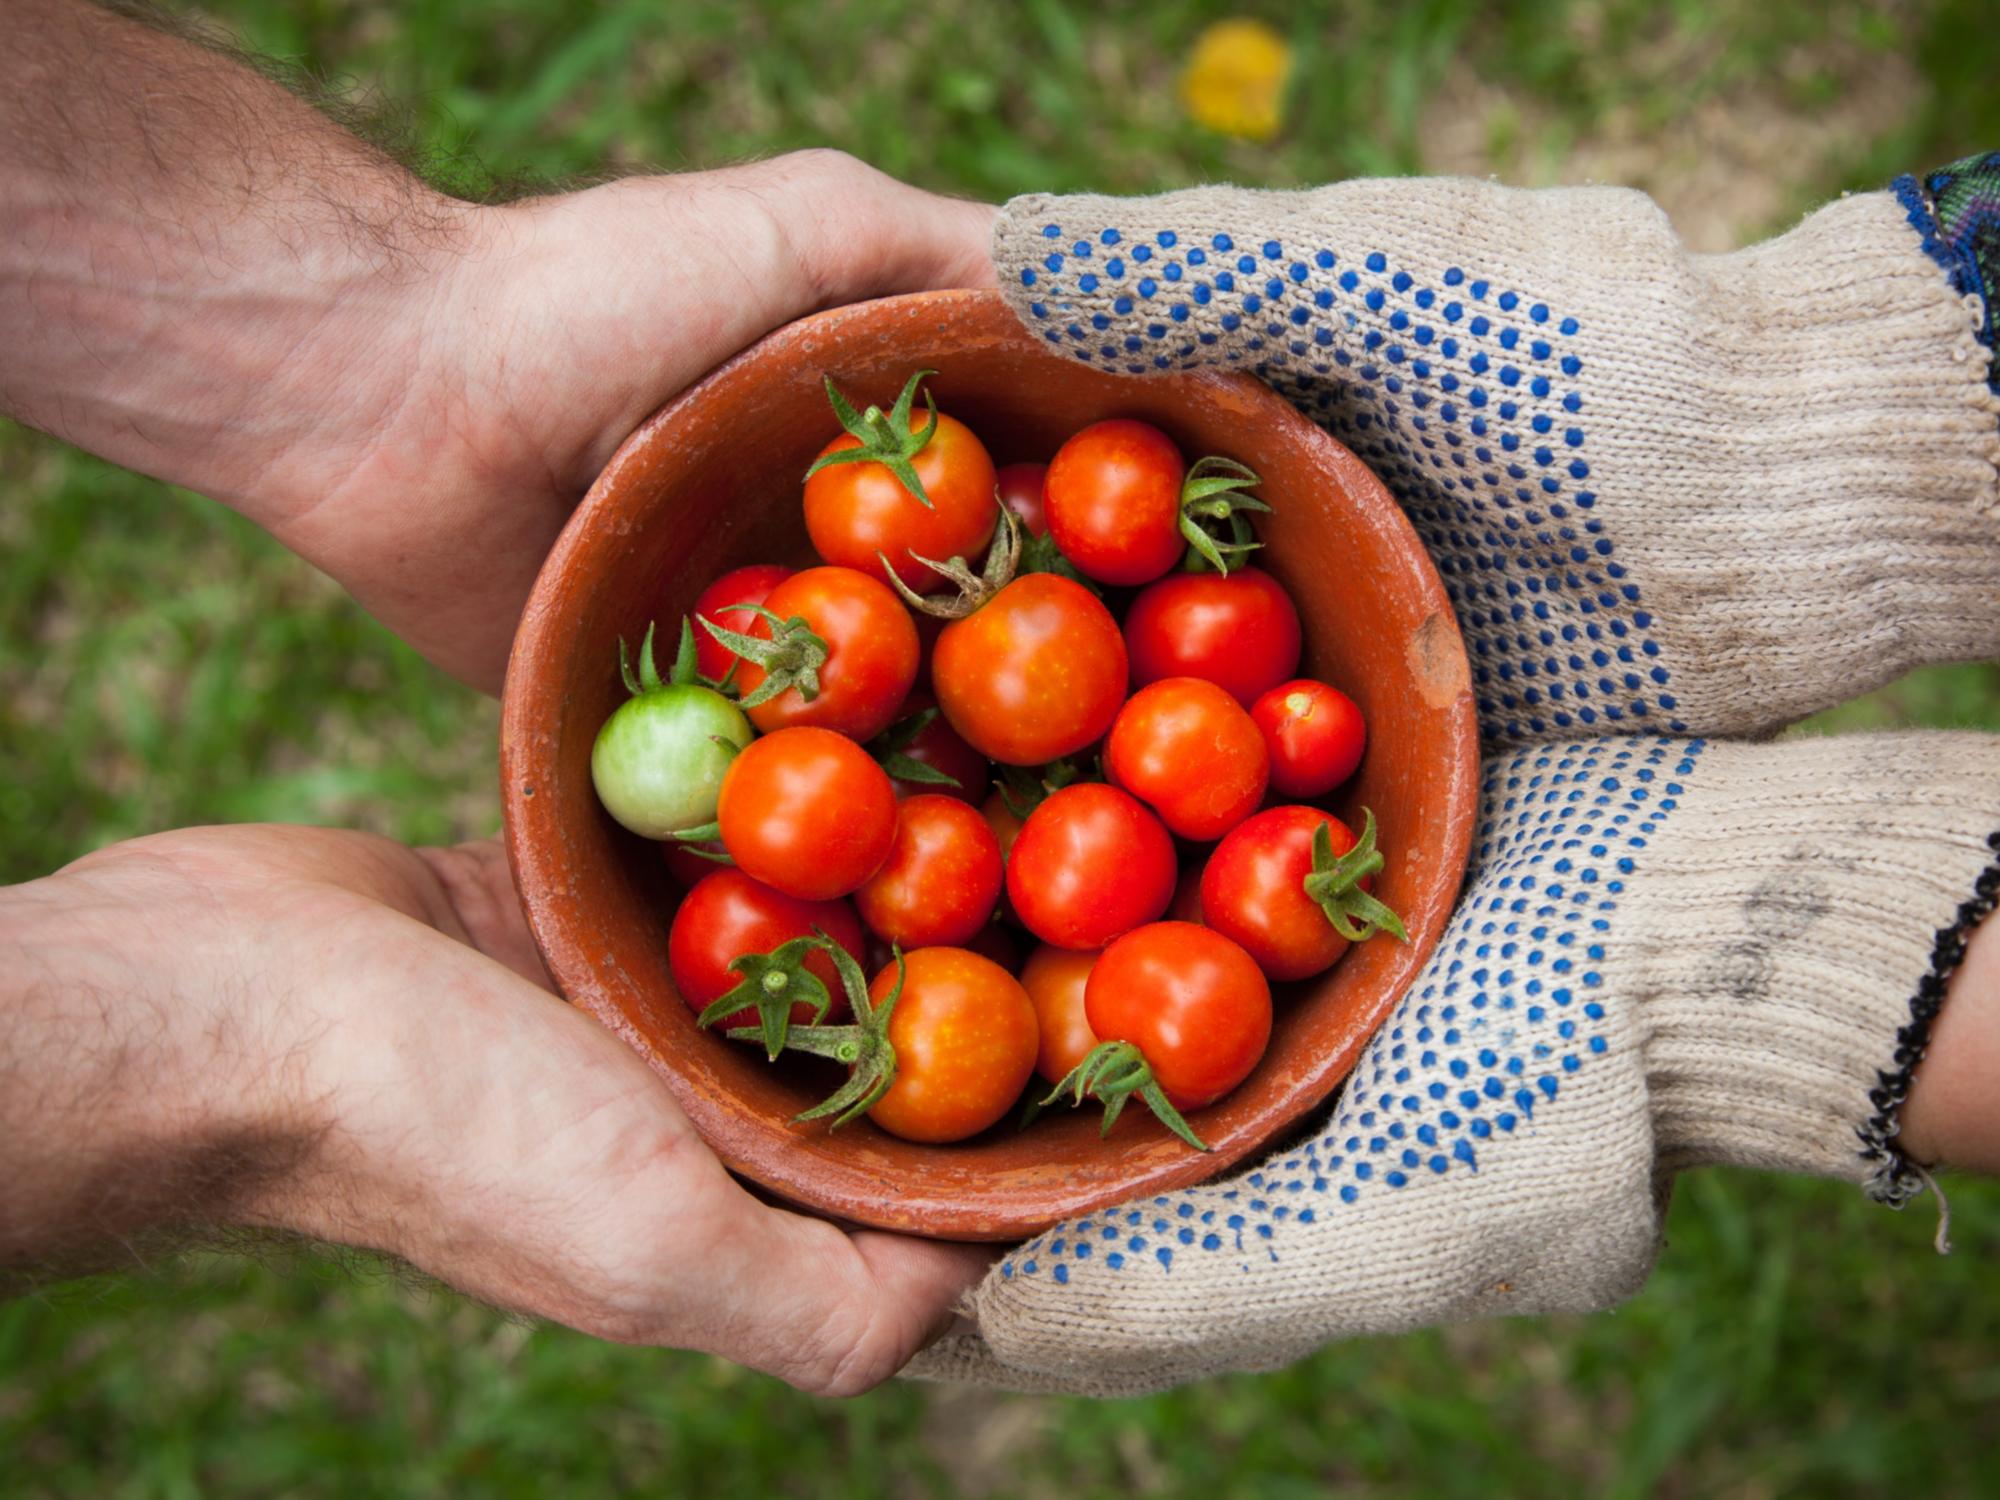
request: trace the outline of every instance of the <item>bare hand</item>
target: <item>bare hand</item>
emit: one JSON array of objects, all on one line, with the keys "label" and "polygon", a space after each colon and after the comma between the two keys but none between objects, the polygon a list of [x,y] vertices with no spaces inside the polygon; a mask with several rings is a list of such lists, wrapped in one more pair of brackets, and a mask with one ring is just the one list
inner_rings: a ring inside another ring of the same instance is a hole
[{"label": "bare hand", "polygon": [[617,444],[654,409],[772,329],[821,307],[899,292],[992,284],[987,245],[993,210],[912,189],[836,151],[810,151],[710,172],[640,178],[500,207],[477,207],[438,195],[398,164],[235,59],[78,0],[15,0],[0,72],[0,411],[128,467],[198,490],[237,508],[326,570],[434,662],[485,689],[497,689],[521,604],[556,532]]},{"label": "bare hand", "polygon": [[316,502],[270,523],[280,539],[342,580],[373,612],[447,670],[485,688],[497,688],[520,607],[556,532],[618,444],[660,404],[769,331],[819,308],[910,290],[990,284],[990,208],[923,194],[835,151],[807,151],[760,164],[683,176],[628,179],[580,193],[476,212],[424,295],[421,317],[408,328],[411,366],[392,418],[342,473],[288,487]]},{"label": "bare hand", "polygon": [[27,954],[0,1060],[0,1173],[9,1186],[0,1220],[0,1265],[89,1251],[86,1241],[141,1235],[155,1223],[205,1218],[281,1228],[392,1253],[482,1299],[616,1340],[709,1350],[828,1395],[860,1392],[890,1375],[944,1325],[989,1258],[980,1249],[842,1228],[763,1204],[723,1170],[653,1074],[608,1033],[549,993],[496,845],[417,851],[371,836],[302,828],[248,827],[190,830],[112,847],[44,880],[0,893],[0,940]]}]

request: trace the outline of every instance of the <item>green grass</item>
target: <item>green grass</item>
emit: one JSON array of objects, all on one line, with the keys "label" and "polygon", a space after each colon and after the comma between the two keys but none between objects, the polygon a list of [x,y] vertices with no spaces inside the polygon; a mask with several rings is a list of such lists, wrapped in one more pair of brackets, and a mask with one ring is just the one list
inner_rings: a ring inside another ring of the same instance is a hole
[{"label": "green grass", "polygon": [[0,1451],[11,1455],[12,1493],[61,1495],[382,1494],[1106,1495],[1320,1495],[1331,1485],[1375,1495],[1484,1498],[1497,1494],[1875,1494],[1919,1480],[1926,1495],[1988,1494],[1985,1425],[2000,1397],[2000,1315],[1977,1257],[2000,1233],[2000,1193],[1967,1187],[1953,1195],[1960,1258],[1935,1260],[1927,1206],[1895,1219],[1834,1186],[1708,1173],[1683,1182],[1663,1266],[1640,1298],[1614,1315],[1495,1324],[1337,1347],[1279,1375],[1228,1378],[1152,1399],[1099,1404],[893,1387],[851,1403],[821,1402],[708,1359],[600,1345],[559,1330],[528,1331],[456,1300],[322,1262],[261,1267],[217,1258],[70,1288],[0,1310]]},{"label": "green grass", "polygon": [[[1888,59],[1910,57],[1944,84],[1883,122],[1864,153],[1788,162],[1791,184],[1812,197],[1976,148],[2000,133],[2000,99],[1987,85],[1993,48],[1978,0],[1889,7],[1793,0],[1745,8],[1719,1],[1425,0],[1305,8],[1179,0],[1095,6],[1040,0],[1010,6],[875,0],[568,5],[558,0],[493,0],[470,25],[460,5],[428,0],[400,7],[234,0],[215,9],[263,48],[343,83],[402,122],[438,160],[458,163],[464,182],[639,164],[694,167],[818,143],[840,146],[929,187],[994,197],[1030,190],[1150,191],[1215,178],[1278,186],[1424,167],[1420,143],[1442,85],[1476,77],[1532,117],[1542,147],[1574,143],[1629,114],[1664,133],[1711,99],[1764,98],[1802,117],[1838,112],[1841,98]],[[1203,24],[1238,11],[1263,12],[1290,35],[1298,55],[1284,136],[1269,146],[1226,141],[1184,120],[1172,87],[1180,63]]]},{"label": "green grass", "polygon": [[[342,1260],[194,1257],[0,1306],[0,1495],[123,1496],[278,1494],[1218,1495],[1768,1494],[1987,1493],[1991,1414],[2000,1407],[2000,1311],[1980,1258],[2000,1235],[2000,1188],[1966,1183],[1953,1192],[1958,1257],[1931,1255],[1929,1206],[1889,1217],[1838,1186],[1703,1172],[1682,1183],[1662,1267],[1639,1299],[1614,1315],[1493,1325],[1341,1346],[1286,1372],[1105,1405],[895,1387],[846,1405],[818,1401],[713,1361],[530,1329]],[[1260,9],[1291,31],[1302,62],[1284,135],[1266,147],[1219,140],[1181,119],[1172,86],[1193,34],[1230,5],[697,0],[502,0],[485,6],[226,0],[212,12],[264,48],[349,83],[464,187],[649,163],[689,168],[809,144],[835,144],[930,186],[994,197],[1030,189],[1151,190],[1214,177],[1273,186],[1423,167],[1446,125],[1464,124],[1490,164],[1519,180],[1558,180],[1605,139],[1641,143],[1626,175],[1697,211],[1706,191],[1674,190],[1678,144],[1701,118],[1741,119],[1752,206],[1727,232],[1754,236],[1824,195],[2000,142],[1999,45],[1977,0],[1858,5],[1435,0]],[[495,828],[494,707],[438,677],[310,570],[219,509],[0,426],[0,878],[28,878],[105,841],[184,822],[265,817],[353,824],[422,840]],[[1818,727],[2000,723],[2000,673],[1970,666],[1932,670],[1823,717]]]}]

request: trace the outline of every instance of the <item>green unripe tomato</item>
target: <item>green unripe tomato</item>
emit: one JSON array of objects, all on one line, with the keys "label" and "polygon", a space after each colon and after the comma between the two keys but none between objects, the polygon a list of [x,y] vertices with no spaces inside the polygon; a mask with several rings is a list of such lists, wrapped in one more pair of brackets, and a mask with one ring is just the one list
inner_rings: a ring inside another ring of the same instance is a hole
[{"label": "green unripe tomato", "polygon": [[714,821],[723,777],[738,750],[750,742],[755,733],[739,707],[719,693],[702,685],[666,683],[629,699],[612,714],[600,731],[592,752],[592,778],[602,805],[624,827],[647,838],[657,839]]}]

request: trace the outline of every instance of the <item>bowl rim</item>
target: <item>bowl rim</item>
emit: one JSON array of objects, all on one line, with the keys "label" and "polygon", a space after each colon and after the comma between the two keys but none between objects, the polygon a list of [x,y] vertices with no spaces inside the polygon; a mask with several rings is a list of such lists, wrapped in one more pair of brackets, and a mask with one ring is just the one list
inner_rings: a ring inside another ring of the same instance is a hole
[{"label": "bowl rim", "polygon": [[[1067,1217],[1211,1179],[1274,1141],[1331,1095],[1417,978],[1441,939],[1462,885],[1472,845],[1480,780],[1478,730],[1466,649],[1443,579],[1399,502],[1370,467],[1276,391],[1244,371],[1202,369],[1167,372],[1180,381],[1214,385],[1268,408],[1274,421],[1288,423],[1356,503],[1369,505],[1369,523],[1403,532],[1422,615],[1418,633],[1426,700],[1442,714],[1450,763],[1433,849],[1448,858],[1455,877],[1411,917],[1412,942],[1383,981],[1368,1012],[1356,1016],[1353,1041],[1300,1075],[1260,1119],[1253,1136],[1207,1154],[1183,1153],[1033,1214],[882,1193],[873,1178],[837,1194],[817,1171],[787,1172],[738,1148],[745,1129],[718,1102],[684,1084],[626,1017],[591,993],[592,962],[571,943],[549,941],[567,893],[560,866],[557,799],[523,790],[547,782],[555,769],[564,704],[552,695],[541,705],[529,686],[566,647],[554,608],[569,566],[617,486],[625,465],[693,405],[780,345],[824,332],[891,303],[940,315],[1007,304],[994,291],[938,291],[875,299],[814,313],[765,335],[660,407],[621,443],[574,510],[546,557],[525,605],[510,654],[502,696],[500,766],[505,845],[509,866],[536,949],[562,997],[604,1025],[645,1059],[724,1166],[802,1211],[933,1238],[1012,1240],[1036,1233]],[[1026,342],[1033,337],[1007,308],[1006,318]],[[1146,382],[1158,375],[1116,376]]]}]

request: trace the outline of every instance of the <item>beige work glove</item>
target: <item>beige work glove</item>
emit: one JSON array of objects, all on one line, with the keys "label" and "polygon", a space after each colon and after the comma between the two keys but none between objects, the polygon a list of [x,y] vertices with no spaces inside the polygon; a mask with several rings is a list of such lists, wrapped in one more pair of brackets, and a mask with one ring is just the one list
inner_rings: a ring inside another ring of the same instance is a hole
[{"label": "beige work glove", "polygon": [[1774,241],[1732,255],[1689,256],[1656,205],[1638,192],[1600,187],[1527,192],[1467,179],[1359,180],[1300,194],[1201,189],[1145,199],[1025,197],[1006,205],[993,242],[1001,285],[1028,327],[1080,361],[1133,373],[1221,364],[1258,374],[1342,439],[1392,487],[1432,553],[1468,638],[1484,731],[1491,742],[1623,732],[1761,733],[1891,680],[1917,664],[2000,655],[2000,527],[1994,515],[2000,403],[1988,387],[1978,299],[1961,294],[1891,193],[1844,198]]},{"label": "beige work glove", "polygon": [[1021,198],[1007,207],[994,242],[1003,283],[1027,323],[1069,354],[1124,371],[1229,364],[1260,374],[1353,446],[1396,491],[1436,558],[1464,625],[1488,742],[1529,744],[1490,760],[1468,892],[1426,970],[1383,1027],[1323,1126],[1246,1173],[1069,1222],[1010,1252],[974,1295],[978,1333],[938,1345],[914,1373],[1023,1388],[1120,1394],[1293,1361],[1329,1340],[1475,1317],[1604,1307],[1635,1291],[1650,1267],[1673,1174],[1712,1161],[1844,1177],[1900,1203],[1917,1181],[1894,1147],[1896,1111],[1967,933],[1995,903],[2000,739],[1917,733],[1752,746],[1682,736],[1762,733],[1926,662],[1993,655],[2000,633],[1999,418],[1978,302],[1954,276],[1920,196],[1867,195],[1833,204],[1781,239],[1733,256],[1689,257],[1648,199],[1615,189],[1520,192],[1469,181],[1379,181],[1286,195],[1206,189],[1145,200]]}]

